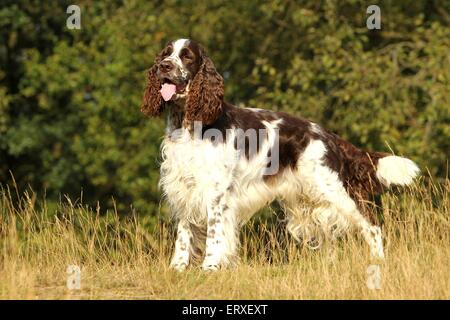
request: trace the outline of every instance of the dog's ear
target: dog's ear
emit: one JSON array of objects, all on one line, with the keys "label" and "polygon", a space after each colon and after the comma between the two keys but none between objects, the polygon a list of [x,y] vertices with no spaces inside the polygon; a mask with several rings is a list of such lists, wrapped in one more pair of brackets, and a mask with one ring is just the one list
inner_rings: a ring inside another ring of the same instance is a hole
[{"label": "dog's ear", "polygon": [[190,86],[186,104],[186,112],[185,119],[190,122],[201,121],[203,125],[208,125],[214,122],[221,114],[223,105],[224,89],[224,82],[222,76],[217,71],[211,59],[204,53],[203,49],[201,49],[201,55],[202,63]]},{"label": "dog's ear", "polygon": [[155,58],[154,65],[148,70],[147,77],[147,84],[144,93],[143,99],[143,103],[141,107],[141,112],[148,116],[154,117],[160,115],[163,109],[164,102],[160,93],[161,85],[160,81],[156,75],[159,63],[161,59],[162,54],[161,53]]}]

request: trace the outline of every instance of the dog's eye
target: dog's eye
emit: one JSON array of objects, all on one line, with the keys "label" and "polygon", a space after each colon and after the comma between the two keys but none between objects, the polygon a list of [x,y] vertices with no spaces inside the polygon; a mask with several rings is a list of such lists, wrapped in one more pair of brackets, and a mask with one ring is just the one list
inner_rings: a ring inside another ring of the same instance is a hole
[{"label": "dog's eye", "polygon": [[163,57],[169,56],[172,52],[172,50],[173,50],[171,46],[166,47],[163,51],[162,54]]},{"label": "dog's eye", "polygon": [[190,61],[194,59],[194,58],[191,52],[187,49],[183,49],[180,53],[180,58],[186,61]]}]

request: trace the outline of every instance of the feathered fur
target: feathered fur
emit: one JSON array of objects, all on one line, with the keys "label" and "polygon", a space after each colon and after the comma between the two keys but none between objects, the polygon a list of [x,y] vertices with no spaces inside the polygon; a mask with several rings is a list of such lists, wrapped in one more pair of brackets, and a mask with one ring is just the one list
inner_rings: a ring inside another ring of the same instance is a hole
[{"label": "feathered fur", "polygon": [[[416,165],[410,160],[385,153],[364,151],[308,120],[291,116],[285,113],[251,108],[240,108],[224,102],[224,86],[222,78],[205,52],[197,43],[186,39],[180,39],[169,44],[157,58],[149,71],[142,112],[151,116],[161,115],[164,106],[168,110],[166,136],[163,142],[160,185],[178,224],[177,238],[171,266],[180,271],[185,269],[194,258],[204,257],[202,266],[206,270],[213,270],[230,265],[236,261],[239,244],[239,229],[251,216],[265,205],[277,199],[282,203],[288,218],[287,228],[294,238],[314,248],[327,239],[336,237],[350,229],[358,229],[369,246],[372,257],[384,258],[381,230],[366,204],[372,195],[378,194],[392,184],[405,185],[410,184],[419,171]],[[163,102],[159,91],[163,82],[177,89],[169,101]]]}]

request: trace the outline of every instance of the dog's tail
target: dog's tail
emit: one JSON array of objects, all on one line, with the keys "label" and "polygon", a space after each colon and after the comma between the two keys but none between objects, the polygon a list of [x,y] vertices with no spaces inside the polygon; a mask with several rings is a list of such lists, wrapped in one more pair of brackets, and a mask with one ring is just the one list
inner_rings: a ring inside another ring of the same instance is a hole
[{"label": "dog's tail", "polygon": [[376,177],[384,186],[388,187],[392,185],[396,185],[405,186],[411,184],[421,171],[416,164],[411,160],[406,158],[393,155],[388,155],[378,158],[376,165]]},{"label": "dog's tail", "polygon": [[415,178],[419,175],[420,171],[419,167],[411,160],[403,157],[393,155],[383,152],[373,152],[361,150],[333,133],[327,133],[332,135],[339,150],[336,152],[344,155],[349,166],[347,179],[351,187],[362,188],[376,194],[384,192],[382,186],[389,187],[393,185],[405,186],[411,184]]}]

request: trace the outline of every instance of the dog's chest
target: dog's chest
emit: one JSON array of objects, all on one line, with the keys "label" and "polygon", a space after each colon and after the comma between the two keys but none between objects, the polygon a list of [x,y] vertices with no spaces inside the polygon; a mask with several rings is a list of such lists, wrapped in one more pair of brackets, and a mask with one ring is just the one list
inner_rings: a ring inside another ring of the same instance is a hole
[{"label": "dog's chest", "polygon": [[236,166],[234,149],[224,143],[215,145],[209,141],[199,139],[195,140],[188,137],[184,137],[174,141],[167,139],[163,142],[162,151],[163,161],[161,165],[161,177],[160,184],[169,201],[178,204],[176,205],[195,207],[199,209],[203,206],[209,195],[214,193],[217,189],[226,188],[226,185],[231,183],[233,171]]},{"label": "dog's chest", "polygon": [[263,180],[263,173],[267,165],[263,158],[255,155],[250,161],[240,152],[236,150],[232,138],[220,143],[213,144],[210,140],[202,139],[195,140],[186,135],[174,141],[169,138],[165,139],[162,146],[162,157],[160,185],[175,215],[181,215],[195,222],[200,222],[206,219],[207,206],[220,194],[229,193],[227,206],[238,211],[243,220],[248,219],[248,215],[254,212],[268,202],[272,201],[277,192],[277,185],[273,183],[269,186]]}]

